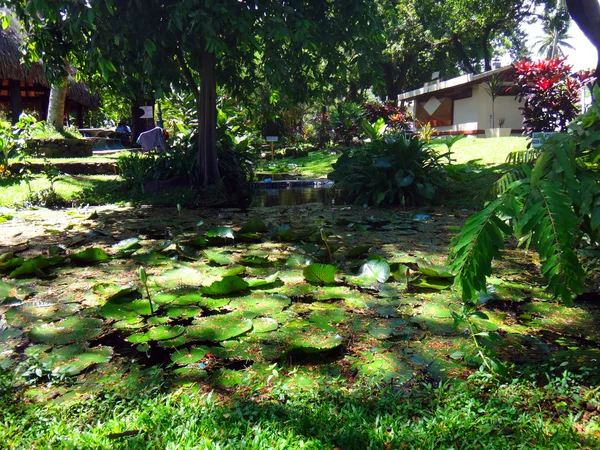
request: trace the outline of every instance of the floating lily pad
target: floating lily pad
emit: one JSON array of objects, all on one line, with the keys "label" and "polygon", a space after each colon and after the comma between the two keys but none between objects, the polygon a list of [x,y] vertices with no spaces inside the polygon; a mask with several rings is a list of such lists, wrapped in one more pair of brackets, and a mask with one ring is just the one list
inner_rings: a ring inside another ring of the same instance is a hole
[{"label": "floating lily pad", "polygon": [[277,321],[271,318],[256,318],[252,320],[253,328],[252,332],[259,333],[263,333],[277,330],[279,325]]},{"label": "floating lily pad", "polygon": [[204,317],[196,320],[194,325],[186,327],[186,336],[189,341],[221,341],[233,338],[246,332],[252,329],[252,321],[236,313],[219,315]]},{"label": "floating lily pad", "polygon": [[61,264],[65,259],[64,257],[58,256],[47,258],[43,256],[38,256],[33,258],[32,258],[25,261],[18,267],[9,274],[9,278],[15,278],[21,276],[35,274],[40,274],[43,269]]},{"label": "floating lily pad", "polygon": [[232,263],[231,259],[228,254],[208,249],[202,251],[202,254],[210,261],[215,264],[224,266]]},{"label": "floating lily pad", "polygon": [[242,291],[248,288],[249,284],[244,280],[238,277],[234,276],[224,277],[221,281],[217,281],[213,283],[208,287],[202,288],[202,292],[207,295],[218,296],[223,296]]},{"label": "floating lily pad", "polygon": [[170,321],[170,317],[160,316],[152,316],[147,319],[147,323],[150,325],[160,325],[168,323]]},{"label": "floating lily pad", "polygon": [[223,277],[234,276],[244,273],[246,271],[246,267],[242,266],[236,266],[238,267],[233,267],[229,268],[224,272],[220,275]]},{"label": "floating lily pad", "polygon": [[334,266],[329,264],[311,264],[303,269],[303,274],[306,280],[311,283],[322,284],[331,284],[335,283],[335,275],[338,269]]},{"label": "floating lily pad", "polygon": [[129,295],[135,292],[137,292],[137,288],[130,286],[123,287],[114,283],[100,282],[92,285],[92,291],[97,294],[108,298],[108,300],[112,300]]},{"label": "floating lily pad", "polygon": [[194,347],[189,349],[184,348],[176,351],[171,355],[171,361],[176,364],[181,365],[187,365],[199,362],[200,361],[205,358],[206,354],[210,352],[210,349],[203,347]]},{"label": "floating lily pad", "polygon": [[228,227],[217,227],[207,231],[205,234],[208,237],[213,238],[234,239],[234,234],[232,229]]},{"label": "floating lily pad", "polygon": [[453,284],[453,280],[450,278],[442,278],[424,277],[420,277],[420,278],[410,283],[415,287],[421,289],[425,289],[442,290],[449,289]]},{"label": "floating lily pad", "polygon": [[145,325],[142,318],[138,317],[134,317],[128,319],[120,320],[112,324],[113,328],[120,330],[129,330],[138,329],[144,327]]},{"label": "floating lily pad", "polygon": [[141,248],[140,239],[136,237],[122,240],[112,246],[112,250],[119,252],[129,250],[135,250]]},{"label": "floating lily pad", "polygon": [[265,266],[270,264],[268,257],[264,257],[255,255],[249,255],[245,257],[240,261],[243,264],[251,266]]},{"label": "floating lily pad", "polygon": [[202,314],[202,309],[197,307],[189,306],[177,306],[168,309],[166,313],[168,317],[175,318],[191,318]]},{"label": "floating lily pad", "polygon": [[100,315],[108,319],[121,320],[135,318],[142,315],[150,315],[151,313],[150,306],[148,300],[142,300],[140,299],[136,300],[126,297],[122,297],[106,302],[99,310]]},{"label": "floating lily pad", "polygon": [[252,311],[259,315],[271,315],[282,311],[286,306],[290,305],[291,301],[288,297],[278,294],[266,294],[253,294],[249,296],[234,299],[229,304],[230,307],[241,311]]},{"label": "floating lily pad", "polygon": [[266,224],[262,220],[253,218],[248,220],[243,226],[240,230],[240,233],[261,233],[267,231]]},{"label": "floating lily pad", "polygon": [[407,382],[413,375],[413,369],[410,363],[404,360],[398,355],[388,352],[383,349],[376,348],[369,352],[365,352],[360,358],[349,358],[354,362],[351,367],[357,370],[360,375],[370,378],[378,379],[384,381],[388,381],[392,379],[397,379],[399,383]]},{"label": "floating lily pad", "polygon": [[309,319],[312,322],[318,323],[322,322],[327,323],[339,323],[347,321],[348,316],[344,310],[340,308],[336,308],[334,309],[330,309],[314,311],[310,314]]},{"label": "floating lily pad", "polygon": [[171,339],[183,334],[185,330],[185,327],[176,325],[177,326],[173,326],[162,325],[150,329],[147,333],[149,340],[156,341]]},{"label": "floating lily pad", "polygon": [[288,346],[288,351],[301,351],[307,353],[314,353],[331,350],[342,344],[342,336],[335,332],[328,332],[316,327],[309,328],[293,328],[281,329],[280,331],[286,335],[286,339]]},{"label": "floating lily pad", "polygon": [[80,309],[80,305],[75,303],[63,304],[63,305],[44,303],[30,303],[12,307],[7,310],[5,314],[5,319],[8,325],[12,327],[24,328],[30,325],[41,322],[47,323],[56,321],[74,314]]},{"label": "floating lily pad", "polygon": [[390,266],[384,261],[371,260],[362,265],[358,273],[358,277],[364,282],[372,282],[385,283],[390,275]]},{"label": "floating lily pad", "polygon": [[407,325],[407,322],[401,319],[393,319],[389,320],[383,319],[379,319],[371,322],[368,327],[368,331],[374,338],[379,339],[388,339],[394,336],[401,334]]},{"label": "floating lily pad", "polygon": [[35,325],[28,334],[29,338],[34,342],[61,345],[75,343],[96,338],[102,333],[102,328],[103,321],[98,319],[74,317],[70,317],[59,322]]},{"label": "floating lily pad", "polygon": [[[23,258],[13,257],[7,259],[0,262],[0,273],[3,273],[8,272],[22,265],[25,261]],[[8,254],[12,256],[12,253]]]},{"label": "floating lily pad", "polygon": [[293,268],[303,268],[309,265],[313,262],[313,258],[307,255],[297,254],[292,254],[286,261],[286,266]]},{"label": "floating lily pad", "polygon": [[107,362],[112,358],[113,350],[109,347],[100,347],[88,348],[82,344],[73,344],[66,347],[61,347],[53,348],[52,351],[40,360],[42,364],[46,365],[48,369],[55,373],[70,376],[76,375],[93,365]]},{"label": "floating lily pad", "polygon": [[181,242],[181,245],[183,245],[196,248],[201,249],[206,247],[208,243],[206,239],[199,237],[201,238],[197,238],[188,240]]},{"label": "floating lily pad", "polygon": [[438,278],[444,278],[453,279],[455,275],[445,266],[431,264],[421,260],[418,263],[418,268],[421,273],[429,277]]},{"label": "floating lily pad", "polygon": [[366,246],[357,246],[352,248],[348,250],[346,254],[346,258],[351,259],[359,258],[363,255],[368,252],[371,247],[372,246],[368,246],[364,245]]},{"label": "floating lily pad", "polygon": [[74,254],[69,255],[70,259],[74,262],[80,264],[93,264],[109,260],[110,256],[101,248],[90,248]]}]

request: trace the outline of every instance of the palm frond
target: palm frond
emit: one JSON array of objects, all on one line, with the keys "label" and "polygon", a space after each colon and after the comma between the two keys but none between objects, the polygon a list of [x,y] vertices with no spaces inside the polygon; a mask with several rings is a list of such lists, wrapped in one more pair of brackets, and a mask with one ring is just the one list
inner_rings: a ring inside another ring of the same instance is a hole
[{"label": "palm frond", "polygon": [[511,164],[519,165],[524,164],[531,164],[535,162],[540,155],[540,151],[536,149],[528,149],[530,150],[518,151],[513,151],[508,154],[506,159],[506,163]]}]

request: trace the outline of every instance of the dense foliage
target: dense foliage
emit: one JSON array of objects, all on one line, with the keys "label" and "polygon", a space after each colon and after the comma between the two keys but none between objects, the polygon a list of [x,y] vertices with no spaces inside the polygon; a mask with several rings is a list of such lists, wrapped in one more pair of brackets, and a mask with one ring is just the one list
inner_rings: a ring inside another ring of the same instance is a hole
[{"label": "dense foliage", "polygon": [[565,63],[565,58],[557,58],[552,60],[542,59],[535,62],[523,61],[513,64],[518,74],[516,83],[519,89],[519,101],[524,101],[524,106],[520,108],[524,117],[523,125],[526,135],[530,138],[533,132],[548,131],[566,131],[567,127],[580,111],[578,106],[579,96],[581,88],[592,80],[591,73],[583,71],[576,73],[571,72],[572,66]]},{"label": "dense foliage", "polygon": [[486,290],[486,277],[492,273],[492,259],[500,257],[505,238],[514,235],[520,243],[530,245],[538,252],[542,263],[541,271],[548,283],[548,290],[566,304],[571,304],[575,295],[583,293],[585,274],[576,250],[583,244],[597,245],[600,231],[600,177],[598,173],[598,160],[600,156],[600,88],[596,87],[594,92],[596,100],[588,112],[574,120],[567,133],[555,135],[545,143],[532,168],[526,164],[522,165],[523,177],[512,182],[498,197],[481,211],[470,217],[460,233],[452,241],[451,265],[456,273],[456,282],[461,287],[463,299],[467,301],[476,301],[479,292]]},{"label": "dense foliage", "polygon": [[346,151],[333,166],[333,171],[327,177],[336,183],[336,187],[348,200],[357,204],[386,205],[396,204],[410,206],[432,204],[441,179],[440,156],[429,146],[417,138],[408,139],[404,134],[396,134],[370,142],[359,148]]}]

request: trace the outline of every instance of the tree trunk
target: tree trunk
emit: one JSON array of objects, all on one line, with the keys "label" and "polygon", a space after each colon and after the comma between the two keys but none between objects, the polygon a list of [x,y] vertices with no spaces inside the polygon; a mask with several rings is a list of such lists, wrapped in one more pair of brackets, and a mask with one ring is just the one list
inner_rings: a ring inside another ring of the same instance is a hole
[{"label": "tree trunk", "polygon": [[385,83],[387,100],[390,100],[396,102],[397,100],[398,94],[394,68],[391,63],[383,63],[381,65],[383,72],[384,81]]},{"label": "tree trunk", "polygon": [[47,121],[55,127],[59,131],[64,130],[64,117],[66,97],[68,88],[68,79],[66,75],[60,84],[52,85],[51,89],[47,115]]},{"label": "tree trunk", "polygon": [[457,34],[453,34],[452,39],[453,45],[458,54],[464,70],[470,73],[477,73],[468,56]]},{"label": "tree trunk", "polygon": [[198,167],[201,184],[205,188],[220,181],[220,176],[218,166],[218,160],[216,148],[216,129],[217,121],[216,98],[216,80],[215,76],[216,60],[214,53],[203,51],[201,55],[200,90],[199,101],[197,102],[198,124]]},{"label": "tree trunk", "polygon": [[486,29],[483,36],[481,40],[482,50],[484,58],[484,71],[492,71],[491,61],[491,57],[489,45],[489,39],[490,31]]},{"label": "tree trunk", "polygon": [[23,111],[22,104],[21,91],[20,82],[17,80],[9,80],[9,91],[11,100],[12,122],[13,125],[17,123]]},{"label": "tree trunk", "polygon": [[599,78],[600,76],[600,3],[596,0],[566,0],[568,10],[574,22],[577,24],[584,34],[596,48],[598,55],[598,63],[596,69],[596,84],[600,84]]}]

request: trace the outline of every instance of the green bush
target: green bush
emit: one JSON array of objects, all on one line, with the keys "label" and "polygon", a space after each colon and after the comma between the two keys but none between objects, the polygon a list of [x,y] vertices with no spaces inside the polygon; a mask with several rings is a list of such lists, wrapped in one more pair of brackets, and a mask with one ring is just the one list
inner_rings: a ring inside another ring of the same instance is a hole
[{"label": "green bush", "polygon": [[333,166],[333,172],[328,175],[329,179],[335,182],[336,189],[348,200],[358,204],[388,205],[397,204],[408,206],[416,206],[432,204],[442,177],[440,158],[445,155],[438,155],[433,149],[417,138],[408,139],[403,135],[393,135],[381,140],[376,140],[366,144],[363,147],[345,152]]}]

